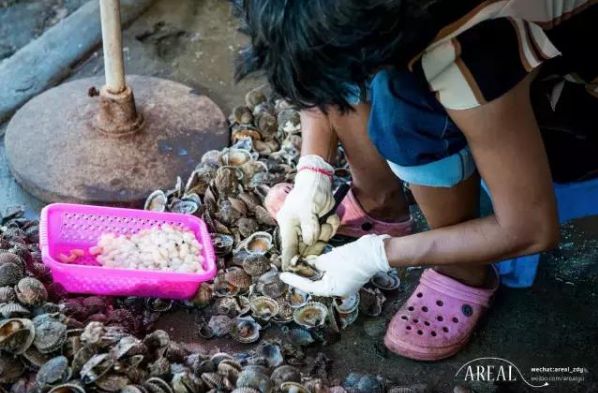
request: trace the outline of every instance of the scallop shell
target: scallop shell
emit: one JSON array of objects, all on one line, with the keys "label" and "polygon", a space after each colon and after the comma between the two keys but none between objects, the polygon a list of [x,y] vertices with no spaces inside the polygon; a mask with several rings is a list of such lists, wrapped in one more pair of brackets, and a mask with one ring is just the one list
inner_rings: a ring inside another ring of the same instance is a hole
[{"label": "scallop shell", "polygon": [[11,384],[17,381],[18,378],[25,372],[25,368],[23,363],[17,358],[15,359],[14,357],[5,355],[0,353],[0,384]]},{"label": "scallop shell", "polygon": [[246,291],[250,286],[252,282],[251,276],[242,269],[238,267],[230,267],[225,273],[225,280],[234,286],[242,290],[242,291]]},{"label": "scallop shell", "polygon": [[5,252],[1,252],[0,255],[0,265],[3,265],[7,263],[11,263],[16,265],[22,268],[23,270],[25,267],[25,263],[22,258],[11,252],[7,251]]},{"label": "scallop shell", "polygon": [[300,308],[295,310],[293,317],[294,321],[299,325],[309,329],[319,327],[324,325],[327,317],[328,313],[327,307],[323,304],[318,302],[310,302]]},{"label": "scallop shell", "polygon": [[370,283],[376,287],[384,291],[390,291],[398,289],[400,285],[400,280],[395,270],[392,270],[388,272],[378,272],[370,279]]},{"label": "scallop shell", "polygon": [[242,212],[239,211],[234,207],[232,202],[228,199],[223,199],[218,201],[218,210],[215,215],[222,223],[230,227],[234,226],[237,220],[242,216]]},{"label": "scallop shell", "polygon": [[301,129],[301,121],[299,112],[295,109],[291,108],[287,108],[279,112],[277,118],[279,129],[281,131],[286,135],[299,133]]},{"label": "scallop shell", "polygon": [[237,341],[243,343],[252,343],[258,340],[260,336],[260,332],[261,328],[259,324],[251,317],[238,317],[233,320],[233,325],[230,333],[233,338]]},{"label": "scallop shell", "polygon": [[184,189],[185,195],[193,193],[200,195],[204,195],[207,189],[212,178],[215,176],[216,170],[212,167],[208,165],[203,165],[201,164],[197,167],[196,167],[189,177],[187,181]]},{"label": "scallop shell", "polygon": [[16,299],[16,294],[14,290],[11,286],[3,286],[5,287],[0,287],[0,303],[7,303],[14,302]]},{"label": "scallop shell", "polygon": [[233,108],[230,115],[229,119],[231,123],[235,124],[251,124],[253,121],[253,116],[252,109],[247,106],[241,105]]},{"label": "scallop shell", "polygon": [[220,159],[221,151],[219,150],[210,150],[203,154],[200,161],[202,164],[206,164],[216,168],[220,165]]},{"label": "scallop shell", "polygon": [[226,378],[231,379],[235,381],[242,369],[241,364],[237,361],[233,359],[224,359],[218,363],[217,368],[217,372]]},{"label": "scallop shell", "polygon": [[33,321],[35,328],[36,335],[33,344],[40,353],[44,354],[53,352],[61,347],[65,342],[67,338],[67,326],[61,322],[53,318],[48,316],[48,314],[43,314],[34,318]]},{"label": "scallop shell", "polygon": [[253,111],[258,105],[263,103],[267,101],[267,97],[263,90],[264,89],[263,85],[253,89],[247,92],[245,96],[245,102],[248,108],[249,108]]},{"label": "scallop shell", "polygon": [[319,271],[313,266],[304,260],[298,260],[298,255],[292,259],[290,264],[287,268],[287,271],[309,279],[313,281],[317,281],[323,277],[323,273]]},{"label": "scallop shell", "polygon": [[261,393],[260,390],[249,387],[242,387],[238,388],[235,388],[235,389],[230,392],[232,393]]},{"label": "scallop shell", "polygon": [[283,393],[310,393],[310,391],[304,386],[299,383],[295,382],[286,382],[280,385],[280,391]]},{"label": "scallop shell", "polygon": [[[86,393],[85,389],[79,384],[75,382],[67,382],[69,383],[60,384],[54,387],[47,392],[49,393]],[[123,390],[121,391],[126,393],[128,393]]]},{"label": "scallop shell", "polygon": [[146,200],[144,207],[144,211],[145,210],[160,212],[164,212],[168,203],[168,199],[165,193],[161,190],[156,190],[150,194]]},{"label": "scallop shell", "polygon": [[265,341],[260,344],[256,350],[256,354],[262,358],[266,359],[267,363],[270,368],[275,368],[281,365],[284,361],[284,359],[280,345],[278,343],[270,341]]},{"label": "scallop shell", "polygon": [[42,388],[67,382],[70,378],[72,374],[72,371],[69,365],[68,359],[64,356],[58,356],[49,360],[43,365],[40,368],[36,376],[36,382],[38,386],[42,387]]},{"label": "scallop shell", "polygon": [[284,328],[283,332],[290,342],[291,344],[302,347],[303,346],[307,346],[313,344],[315,340],[309,330],[300,327],[289,328]]},{"label": "scallop shell", "polygon": [[271,266],[270,261],[265,255],[257,254],[252,254],[245,252],[247,256],[242,262],[242,266],[245,272],[254,277],[258,277],[264,274],[270,270]]},{"label": "scallop shell", "polygon": [[23,278],[23,268],[19,265],[12,263],[8,262],[0,265],[0,286],[9,286],[16,285],[21,278]]},{"label": "scallop shell", "polygon": [[281,298],[280,297],[277,301],[279,305],[279,313],[271,319],[272,321],[278,324],[285,324],[289,323],[293,321],[293,313],[294,309],[290,306],[289,302]]},{"label": "scallop shell", "polygon": [[240,141],[249,140],[251,141],[253,146],[256,146],[260,141],[262,137],[259,131],[250,125],[240,125],[238,126],[233,126],[232,131],[231,140],[235,143],[239,143]]},{"label": "scallop shell", "polygon": [[280,308],[277,302],[273,298],[266,296],[259,296],[254,298],[250,299],[250,306],[254,317],[261,320],[266,321],[270,320],[273,317],[278,314]]},{"label": "scallop shell", "polygon": [[95,385],[101,389],[108,392],[119,392],[126,386],[131,382],[126,376],[117,374],[107,374],[100,378],[95,381]]},{"label": "scallop shell", "polygon": [[302,307],[310,301],[311,297],[309,293],[302,291],[296,288],[289,288],[289,289],[286,295],[286,298],[291,308],[298,308]]},{"label": "scallop shell", "polygon": [[355,308],[352,312],[349,313],[339,314],[340,329],[344,329],[355,322],[357,320],[359,313],[359,308]]},{"label": "scallop shell", "polygon": [[9,353],[18,355],[24,353],[32,344],[35,338],[35,329],[33,324],[30,319],[12,318],[0,322],[0,349]]},{"label": "scallop shell", "polygon": [[216,299],[215,304],[214,302],[213,308],[214,312],[219,315],[225,315],[231,317],[238,315],[240,310],[240,306],[238,302],[236,297],[229,296],[231,297],[223,297]]},{"label": "scallop shell", "polygon": [[358,292],[346,297],[338,297],[334,299],[334,306],[339,313],[344,314],[350,314],[358,308],[360,303],[360,299],[359,292]]},{"label": "scallop shell", "polygon": [[279,386],[285,382],[295,382],[300,383],[302,377],[299,369],[293,366],[289,365],[283,365],[276,368],[272,373],[270,378],[273,382],[275,386]]},{"label": "scallop shell", "polygon": [[38,306],[44,303],[48,299],[48,294],[46,289],[42,282],[35,278],[31,277],[25,277],[19,281],[15,288],[16,295],[19,301],[25,305],[34,306]]},{"label": "scallop shell", "polygon": [[190,194],[180,199],[174,199],[169,203],[168,208],[169,212],[184,214],[194,214],[200,210],[201,206],[201,201],[199,200],[199,196],[196,197],[197,194]]},{"label": "scallop shell", "polygon": [[379,316],[382,311],[382,307],[386,299],[380,290],[376,288],[374,289],[364,287],[360,289],[360,304],[359,308],[361,312],[365,315],[370,316]]},{"label": "scallop shell", "polygon": [[221,337],[226,335],[230,333],[233,324],[231,319],[227,316],[223,315],[213,315],[210,319],[208,326],[212,331],[216,337]]},{"label": "scallop shell", "polygon": [[274,270],[270,270],[259,277],[256,287],[257,290],[264,295],[273,298],[278,298],[284,295],[288,289],[288,286],[280,279],[278,271]]},{"label": "scallop shell", "polygon": [[36,370],[49,360],[50,356],[46,354],[42,354],[38,351],[32,346],[31,346],[21,355],[23,359],[28,361],[30,368]]},{"label": "scallop shell", "polygon": [[221,375],[215,372],[207,372],[200,375],[202,380],[208,388],[217,390],[217,391],[221,390],[225,388],[224,379]]},{"label": "scallop shell", "polygon": [[15,302],[11,302],[0,305],[0,314],[5,318],[10,318],[24,316],[28,316],[30,313],[29,309],[26,308],[19,303]]},{"label": "scallop shell", "polygon": [[243,184],[246,186],[250,186],[254,183],[254,178],[259,174],[268,175],[268,167],[261,161],[257,161],[253,160],[245,163],[240,167],[243,172]]},{"label": "scallop shell", "polygon": [[251,153],[247,150],[243,149],[227,148],[222,151],[220,158],[222,165],[227,166],[236,167],[240,167],[247,163],[252,161],[254,158]]},{"label": "scallop shell", "polygon": [[261,224],[269,226],[276,226],[277,224],[276,220],[272,216],[265,208],[261,206],[257,206],[254,213],[257,221]]},{"label": "scallop shell", "polygon": [[255,193],[248,191],[244,191],[238,195],[238,198],[243,201],[249,210],[249,211],[253,212],[254,211],[256,207],[261,205],[261,202],[259,198]]},{"label": "scallop shell", "polygon": [[246,239],[243,242],[241,246],[245,251],[251,254],[258,254],[262,255],[268,252],[272,248],[273,242],[273,238],[271,234],[267,232],[255,232]]},{"label": "scallop shell", "polygon": [[257,222],[255,219],[247,217],[241,217],[236,223],[239,233],[244,239],[259,230],[259,227]]},{"label": "scallop shell", "polygon": [[170,386],[166,381],[159,377],[151,377],[144,383],[144,387],[151,393],[175,393]]},{"label": "scallop shell", "polygon": [[228,166],[223,166],[217,169],[213,182],[216,189],[220,195],[228,197],[229,196],[238,194],[239,188],[239,182],[243,177],[243,173],[240,168],[236,167]]},{"label": "scallop shell", "polygon": [[278,127],[277,117],[266,111],[257,114],[255,119],[255,123],[263,138],[271,138],[277,133]]},{"label": "scallop shell", "polygon": [[245,367],[239,375],[237,379],[236,387],[239,388],[246,387],[256,389],[263,393],[267,393],[272,392],[273,387],[272,382],[270,379],[266,368],[262,366],[251,365]]},{"label": "scallop shell", "polygon": [[200,307],[204,307],[210,304],[213,297],[213,290],[211,285],[206,282],[200,283],[200,285],[196,293],[192,299],[191,298],[191,303],[195,306]]},{"label": "scallop shell", "polygon": [[225,273],[221,271],[218,274],[213,284],[214,295],[219,297],[230,296],[234,296],[241,292],[239,288],[233,285],[225,279]]},{"label": "scallop shell", "polygon": [[209,236],[211,236],[212,241],[216,255],[223,256],[228,255],[232,251],[234,243],[234,238],[229,235],[218,233],[213,233]]}]

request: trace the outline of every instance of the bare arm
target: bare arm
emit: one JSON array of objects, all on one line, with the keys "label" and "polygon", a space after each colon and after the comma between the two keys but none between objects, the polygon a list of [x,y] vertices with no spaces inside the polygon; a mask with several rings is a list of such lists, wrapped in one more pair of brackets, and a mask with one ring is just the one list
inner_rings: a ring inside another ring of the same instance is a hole
[{"label": "bare arm", "polygon": [[332,128],[327,115],[316,108],[305,110],[301,110],[302,140],[302,155],[315,154],[323,158],[331,164],[335,158],[337,143],[338,143],[336,134]]},{"label": "bare arm", "polygon": [[461,263],[487,263],[515,256],[537,252],[553,247],[558,240],[559,230],[550,172],[545,152],[529,98],[530,77],[522,82],[504,96],[481,107],[460,111],[448,111],[451,117],[465,134],[480,173],[492,192],[494,215],[401,238],[394,238],[385,242],[386,253],[391,266],[437,265]]}]

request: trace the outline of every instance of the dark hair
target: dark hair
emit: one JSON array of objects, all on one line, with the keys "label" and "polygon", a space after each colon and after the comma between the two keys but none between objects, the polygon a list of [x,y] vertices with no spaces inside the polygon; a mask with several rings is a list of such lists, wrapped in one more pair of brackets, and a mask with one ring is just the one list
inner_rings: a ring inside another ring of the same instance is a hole
[{"label": "dark hair", "polygon": [[361,85],[380,68],[391,65],[402,66],[421,51],[433,37],[430,27],[430,13],[426,11],[435,0],[244,0],[240,6],[245,25],[240,29],[250,35],[251,45],[242,50],[237,61],[236,79],[240,80],[250,74],[262,72],[275,92],[301,108],[317,106],[324,109],[331,104],[344,112],[351,107],[345,98],[351,91],[349,85],[354,84]]}]

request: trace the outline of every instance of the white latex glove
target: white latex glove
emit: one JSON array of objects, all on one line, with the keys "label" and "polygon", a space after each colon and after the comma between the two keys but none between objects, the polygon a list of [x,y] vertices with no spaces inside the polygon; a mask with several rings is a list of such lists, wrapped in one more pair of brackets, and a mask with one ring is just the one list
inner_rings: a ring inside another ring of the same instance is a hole
[{"label": "white latex glove", "polygon": [[335,201],[332,191],[332,176],[334,168],[322,158],[316,155],[307,155],[301,157],[298,163],[294,187],[287,197],[276,218],[280,228],[283,271],[291,259],[302,251],[304,256],[311,253],[310,249],[322,249],[318,245],[325,244],[335,234],[340,222],[335,214],[331,215],[323,225],[319,225],[319,218],[329,212],[334,206]]},{"label": "white latex glove", "polygon": [[289,285],[317,296],[348,296],[356,292],[369,281],[372,276],[381,271],[388,271],[390,268],[385,251],[384,240],[391,236],[385,235],[365,235],[357,240],[337,248],[308,262],[325,274],[319,281],[312,281],[306,278],[290,273],[280,273],[280,279]]}]

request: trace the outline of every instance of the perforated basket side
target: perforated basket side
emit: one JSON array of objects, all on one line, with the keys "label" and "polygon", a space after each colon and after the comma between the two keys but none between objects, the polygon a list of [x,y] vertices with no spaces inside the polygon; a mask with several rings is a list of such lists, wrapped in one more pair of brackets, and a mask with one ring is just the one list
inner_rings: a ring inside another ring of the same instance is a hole
[{"label": "perforated basket side", "polygon": [[[63,285],[67,291],[103,295],[127,295],[160,297],[181,299],[191,297],[201,282],[211,280],[216,274],[216,260],[210,237],[204,222],[196,217],[182,214],[150,212],[140,210],[68,204],[52,204],[43,209],[40,224],[40,241],[43,260],[51,268],[55,280]],[[193,230],[198,240],[203,245],[204,273],[193,274],[144,270],[121,269],[61,263],[52,257],[52,252],[67,246],[85,249],[94,244],[102,233],[109,232],[127,234],[162,223],[181,224]]]}]

